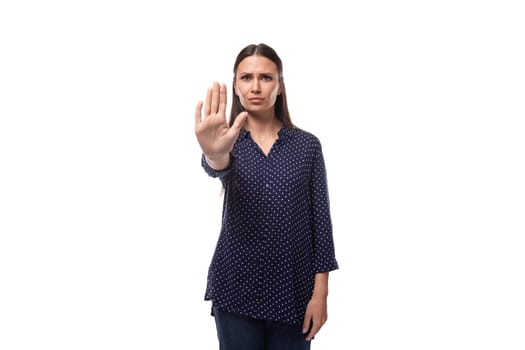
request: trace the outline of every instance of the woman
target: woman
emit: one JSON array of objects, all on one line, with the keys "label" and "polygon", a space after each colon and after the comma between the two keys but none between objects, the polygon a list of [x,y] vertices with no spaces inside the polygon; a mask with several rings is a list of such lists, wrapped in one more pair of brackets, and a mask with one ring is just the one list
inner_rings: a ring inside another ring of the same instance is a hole
[{"label": "woman", "polygon": [[205,103],[198,102],[195,115],[195,132],[203,152],[202,165],[208,174],[221,180],[224,190],[222,226],[214,255],[209,270],[205,300],[212,300],[212,313],[215,317],[220,348],[224,350],[239,349],[309,349],[311,340],[327,320],[328,272],[338,268],[334,251],[325,166],[320,142],[315,136],[294,126],[288,111],[281,59],[272,48],[264,44],[246,46],[238,55],[234,65],[233,100],[229,123],[225,116],[227,93],[225,85],[216,83],[208,89]]}]

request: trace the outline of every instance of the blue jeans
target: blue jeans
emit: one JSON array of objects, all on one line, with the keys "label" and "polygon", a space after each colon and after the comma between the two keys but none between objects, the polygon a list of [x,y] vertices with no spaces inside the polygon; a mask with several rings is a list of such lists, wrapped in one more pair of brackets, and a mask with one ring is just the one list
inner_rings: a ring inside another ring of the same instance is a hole
[{"label": "blue jeans", "polygon": [[283,323],[256,319],[246,316],[225,312],[213,307],[213,312],[215,319],[218,337],[220,346],[220,350],[310,350],[310,341],[305,341],[305,334],[302,334],[302,325],[291,325]]}]

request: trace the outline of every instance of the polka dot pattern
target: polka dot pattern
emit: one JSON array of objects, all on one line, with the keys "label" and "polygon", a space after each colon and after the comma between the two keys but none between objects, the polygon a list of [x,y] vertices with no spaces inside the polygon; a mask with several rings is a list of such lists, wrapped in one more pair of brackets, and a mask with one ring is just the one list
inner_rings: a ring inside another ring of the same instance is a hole
[{"label": "polka dot pattern", "polygon": [[282,128],[267,157],[261,150],[246,130],[242,130],[231,153],[231,162],[227,169],[220,171],[213,170],[202,156],[202,165],[209,176],[220,178],[225,190],[221,231],[209,270],[205,300],[211,300],[216,307],[222,310],[262,319],[297,324],[302,323],[307,303],[312,295],[315,273],[334,270],[338,268],[335,256],[325,167],[321,145],[317,137],[298,128]]}]

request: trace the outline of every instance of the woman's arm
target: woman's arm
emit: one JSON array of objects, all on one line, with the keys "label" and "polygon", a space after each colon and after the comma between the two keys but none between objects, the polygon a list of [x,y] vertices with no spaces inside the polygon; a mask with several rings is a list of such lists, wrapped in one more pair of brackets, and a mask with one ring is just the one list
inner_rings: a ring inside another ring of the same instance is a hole
[{"label": "woman's arm", "polygon": [[312,297],[309,302],[306,309],[303,325],[303,333],[307,333],[310,328],[309,332],[306,336],[306,340],[311,340],[324,324],[327,319],[327,308],[328,286],[328,280],[329,272],[316,273],[315,275],[314,287]]}]

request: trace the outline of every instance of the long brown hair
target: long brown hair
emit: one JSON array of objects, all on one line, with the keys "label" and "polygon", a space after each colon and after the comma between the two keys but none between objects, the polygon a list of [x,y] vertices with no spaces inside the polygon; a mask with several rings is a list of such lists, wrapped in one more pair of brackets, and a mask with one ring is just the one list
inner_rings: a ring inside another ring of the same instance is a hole
[{"label": "long brown hair", "polygon": [[[236,73],[239,64],[244,58],[255,55],[259,55],[267,58],[276,64],[279,76],[280,92],[281,92],[277,97],[274,107],[276,117],[282,122],[285,127],[292,128],[294,127],[289,112],[287,103],[286,92],[283,76],[283,72],[282,61],[273,48],[265,44],[261,43],[256,45],[254,44],[249,45],[242,49],[237,56],[233,69],[234,76],[233,81],[232,91],[235,91]],[[242,105],[238,96],[233,92],[233,99],[230,116],[229,124],[232,126],[238,114],[244,111],[244,107]]]}]

